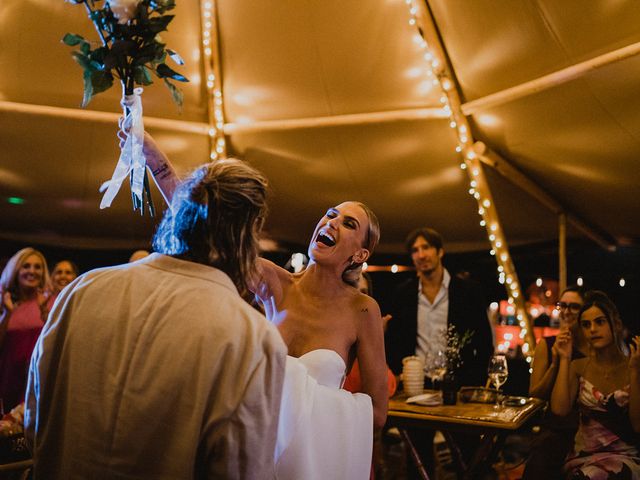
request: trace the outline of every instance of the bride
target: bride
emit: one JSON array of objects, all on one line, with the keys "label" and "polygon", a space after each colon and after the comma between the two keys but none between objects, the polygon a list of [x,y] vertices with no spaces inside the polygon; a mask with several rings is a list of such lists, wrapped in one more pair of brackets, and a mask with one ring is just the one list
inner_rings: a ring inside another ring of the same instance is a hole
[{"label": "bride", "polygon": [[[387,369],[385,361],[383,327],[380,310],[375,300],[354,288],[363,263],[368,259],[379,239],[379,224],[373,212],[360,202],[345,202],[329,209],[317,224],[308,248],[310,263],[301,273],[291,273],[265,259],[258,259],[258,277],[253,281],[252,291],[264,306],[267,318],[276,324],[289,350],[276,448],[276,477],[280,479],[364,479],[369,477],[371,463],[373,430],[382,428],[386,420],[387,404]],[[145,135],[144,154],[156,181],[165,198],[170,199],[178,179],[167,157],[163,154],[149,135]],[[363,394],[352,394],[340,389],[344,377],[357,357],[360,366]]]}]

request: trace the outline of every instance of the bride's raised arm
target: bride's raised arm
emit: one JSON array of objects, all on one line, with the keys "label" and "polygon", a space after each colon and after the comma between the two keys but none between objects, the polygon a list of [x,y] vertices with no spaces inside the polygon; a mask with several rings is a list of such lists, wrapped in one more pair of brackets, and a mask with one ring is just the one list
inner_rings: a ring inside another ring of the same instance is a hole
[{"label": "bride's raised arm", "polygon": [[[145,157],[148,167],[152,173],[155,182],[168,205],[170,206],[173,194],[180,180],[168,157],[163,153],[151,135],[145,132],[144,137],[143,153]],[[126,133],[121,131],[118,135],[122,142],[126,137]]]}]

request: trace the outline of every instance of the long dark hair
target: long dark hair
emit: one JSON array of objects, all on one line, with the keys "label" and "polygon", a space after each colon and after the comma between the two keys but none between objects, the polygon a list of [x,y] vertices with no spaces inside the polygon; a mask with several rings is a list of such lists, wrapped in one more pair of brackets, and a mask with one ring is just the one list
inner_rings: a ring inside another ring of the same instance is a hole
[{"label": "long dark hair", "polygon": [[228,274],[242,295],[246,294],[248,281],[254,274],[259,237],[266,215],[267,180],[262,174],[244,162],[236,159],[226,159],[207,164],[199,168],[176,190],[171,203],[154,237],[153,246],[157,252],[216,267]]}]

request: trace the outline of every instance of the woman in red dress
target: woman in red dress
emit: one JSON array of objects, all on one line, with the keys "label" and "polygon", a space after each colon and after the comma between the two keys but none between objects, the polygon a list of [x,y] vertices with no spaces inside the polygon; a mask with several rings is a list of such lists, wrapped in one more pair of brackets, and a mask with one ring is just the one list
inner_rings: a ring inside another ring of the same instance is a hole
[{"label": "woman in red dress", "polygon": [[49,295],[49,275],[46,261],[42,253],[32,248],[24,248],[13,255],[0,276],[0,396],[5,412],[23,401],[30,359],[34,346],[46,319],[53,299]]}]

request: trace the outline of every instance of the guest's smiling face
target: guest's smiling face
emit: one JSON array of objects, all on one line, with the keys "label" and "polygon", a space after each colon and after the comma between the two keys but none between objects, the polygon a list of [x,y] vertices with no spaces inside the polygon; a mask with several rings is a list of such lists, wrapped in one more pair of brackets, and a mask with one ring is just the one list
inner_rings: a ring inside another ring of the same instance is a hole
[{"label": "guest's smiling face", "polygon": [[583,304],[583,300],[577,292],[571,291],[567,291],[562,294],[560,300],[556,305],[557,310],[558,308],[561,325],[566,325],[570,328],[575,327],[579,311]]},{"label": "guest's smiling face", "polygon": [[40,255],[33,254],[28,256],[19,268],[17,281],[19,288],[23,291],[28,291],[36,289],[42,286],[44,271],[44,265]]},{"label": "guest's smiling face", "polygon": [[53,286],[55,292],[59,292],[70,283],[77,277],[75,270],[71,263],[67,261],[61,261],[55,266],[53,271],[51,275],[51,279]]},{"label": "guest's smiling face", "polygon": [[418,236],[411,247],[411,257],[415,267],[418,272],[424,274],[429,275],[438,269],[441,265],[441,260],[444,253],[444,249],[438,249],[430,244],[423,236]]}]

